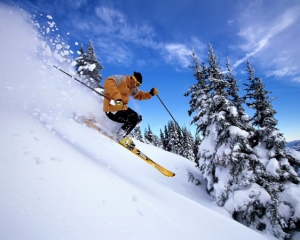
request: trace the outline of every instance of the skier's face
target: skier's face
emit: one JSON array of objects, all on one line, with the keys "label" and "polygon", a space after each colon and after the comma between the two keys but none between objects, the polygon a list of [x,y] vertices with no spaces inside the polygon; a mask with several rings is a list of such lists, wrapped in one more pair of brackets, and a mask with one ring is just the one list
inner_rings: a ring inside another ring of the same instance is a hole
[{"label": "skier's face", "polygon": [[140,82],[138,82],[134,76],[131,76],[131,89],[136,88],[140,86],[141,86]]}]

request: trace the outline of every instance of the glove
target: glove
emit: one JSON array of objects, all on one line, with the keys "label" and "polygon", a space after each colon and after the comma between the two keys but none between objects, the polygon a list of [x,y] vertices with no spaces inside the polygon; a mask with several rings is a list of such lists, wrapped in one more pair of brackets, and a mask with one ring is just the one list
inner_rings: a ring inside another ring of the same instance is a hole
[{"label": "glove", "polygon": [[115,100],[115,108],[118,108],[116,109],[121,110],[122,109],[124,105],[122,101],[122,99],[119,99]]},{"label": "glove", "polygon": [[149,93],[153,96],[156,95],[158,95],[158,90],[156,88],[152,88]]}]

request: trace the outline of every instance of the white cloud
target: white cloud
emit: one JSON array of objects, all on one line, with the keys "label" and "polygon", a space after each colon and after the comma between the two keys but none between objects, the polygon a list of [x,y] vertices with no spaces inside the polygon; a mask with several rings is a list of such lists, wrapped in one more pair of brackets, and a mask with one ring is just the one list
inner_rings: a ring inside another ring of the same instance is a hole
[{"label": "white cloud", "polygon": [[187,67],[189,66],[191,62],[191,58],[190,55],[192,51],[192,49],[189,49],[186,45],[182,44],[178,44],[173,43],[169,44],[166,44],[163,52],[163,56],[164,56],[166,61],[169,62],[177,61],[183,67]]},{"label": "white cloud", "polygon": [[298,77],[296,77],[292,79],[292,81],[297,82],[299,82],[300,84],[300,76]]},{"label": "white cloud", "polygon": [[95,10],[97,16],[104,21],[105,24],[103,24],[113,32],[118,29],[124,27],[126,24],[125,16],[121,13],[113,9],[105,7],[97,7]]},{"label": "white cloud", "polygon": [[[135,54],[130,45],[134,44],[139,47],[147,47],[145,51],[150,50],[156,51],[162,54],[162,58],[168,63],[171,64],[182,65],[179,67],[187,67],[190,65],[191,61],[190,55],[192,51],[192,47],[188,48],[185,44],[179,43],[167,43],[161,42],[155,39],[156,33],[152,26],[146,22],[136,23],[131,23],[126,15],[121,12],[111,8],[102,6],[95,8],[95,12],[98,18],[91,18],[87,19],[82,23],[78,19],[74,21],[74,25],[85,31],[91,32],[92,36],[89,38],[96,39],[93,44],[101,49],[101,57],[105,59],[106,62],[111,63],[120,63],[131,64],[135,59]],[[192,46],[197,49],[203,48],[205,46],[195,37],[190,40]],[[145,64],[145,61],[139,61],[144,59],[139,59],[137,64]]]},{"label": "white cloud", "polygon": [[[245,42],[238,47],[246,54],[232,65],[234,69],[252,56],[256,58],[264,68],[270,68],[267,72],[267,76],[276,76],[281,77],[294,75],[300,73],[300,61],[298,57],[300,53],[298,49],[298,43],[296,43],[295,39],[299,39],[300,35],[297,29],[299,26],[300,7],[296,7],[286,10],[280,14],[276,14],[272,12],[274,14],[262,14],[262,9],[254,14],[253,9],[247,10],[241,15],[240,23],[243,24],[238,34]],[[269,11],[272,11],[272,7],[270,7]],[[275,15],[278,17],[271,17]]]},{"label": "white cloud", "polygon": [[246,42],[247,43],[240,46],[244,51],[250,51],[252,55],[253,55],[263,49],[272,37],[281,32],[291,25],[293,23],[294,23],[297,18],[299,14],[292,14],[290,13],[294,10],[290,10],[278,18],[272,23],[270,25],[258,26],[262,23],[251,24],[253,25],[247,27],[239,32],[239,35],[244,38],[245,38]]},{"label": "white cloud", "polygon": [[195,51],[199,59],[204,58],[203,51],[203,50],[207,48],[207,46],[200,41],[197,37],[192,37],[188,44],[178,43],[169,43],[165,44],[162,48],[162,55],[163,57],[168,63],[177,64],[177,70],[175,71],[181,71],[178,69],[182,68],[186,68],[192,65],[192,59],[190,55],[192,54],[192,51]]},{"label": "white cloud", "polygon": [[[131,24],[126,15],[121,12],[109,7],[101,7],[103,6],[95,8],[96,17],[91,14],[90,16],[86,16],[84,21],[80,20],[81,16],[74,16],[72,19],[74,27],[84,32],[89,38],[93,40],[96,49],[101,49],[101,53],[97,53],[101,59],[108,63],[121,63],[126,65],[130,64],[134,61],[135,53],[130,46],[134,44],[137,46],[148,47],[154,49],[159,48],[160,44],[153,41],[154,32],[151,26],[146,23],[135,24]],[[83,38],[79,34],[78,38]]]},{"label": "white cloud", "polygon": [[154,30],[150,25],[145,22],[138,24],[131,24],[128,19],[126,15],[116,10],[110,8],[104,7],[97,7],[95,10],[96,14],[102,21],[99,22],[99,19],[94,20],[97,22],[99,31],[103,34],[104,33],[109,34],[111,39],[116,39],[121,40],[124,42],[134,42],[140,45],[148,47],[155,47],[156,45],[153,39],[154,35]]},{"label": "white cloud", "polygon": [[101,49],[101,56],[99,55],[101,59],[106,59],[104,60],[108,63],[113,63],[117,64],[118,63],[122,63],[123,65],[127,65],[131,63],[133,59],[133,55],[130,49],[124,44],[118,42],[112,41],[111,42],[109,38],[104,38],[104,37],[94,42],[96,49]]},{"label": "white cloud", "polygon": [[280,77],[287,76],[294,76],[294,75],[299,73],[299,69],[296,69],[298,68],[293,66],[291,67],[283,67],[277,70],[273,70],[269,71],[266,72],[267,77],[272,76],[276,76]]}]

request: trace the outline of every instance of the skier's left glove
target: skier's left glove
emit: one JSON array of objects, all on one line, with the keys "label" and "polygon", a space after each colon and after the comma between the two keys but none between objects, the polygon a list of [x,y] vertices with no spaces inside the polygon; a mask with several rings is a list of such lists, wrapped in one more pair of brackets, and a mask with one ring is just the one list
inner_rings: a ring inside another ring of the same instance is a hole
[{"label": "skier's left glove", "polygon": [[158,90],[156,88],[152,88],[149,93],[153,96],[156,95],[158,95]]},{"label": "skier's left glove", "polygon": [[119,110],[121,110],[123,108],[124,104],[123,105],[122,99],[118,99],[116,100],[115,101],[115,107]]}]

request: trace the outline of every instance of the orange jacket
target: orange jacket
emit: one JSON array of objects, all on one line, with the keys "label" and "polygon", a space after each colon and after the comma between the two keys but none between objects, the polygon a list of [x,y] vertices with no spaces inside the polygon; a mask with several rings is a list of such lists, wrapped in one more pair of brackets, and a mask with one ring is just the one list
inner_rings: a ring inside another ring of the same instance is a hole
[{"label": "orange jacket", "polygon": [[[113,112],[123,110],[127,110],[128,108],[127,104],[128,104],[131,95],[134,99],[140,100],[144,100],[149,99],[153,96],[148,92],[143,92],[139,90],[136,88],[130,89],[130,76],[114,75],[109,77],[105,80],[103,87],[104,87],[104,97],[105,95],[103,106],[103,111],[106,112]],[[122,109],[116,109],[115,106],[110,104],[110,100],[109,99],[113,100],[122,99],[124,105]]]}]

